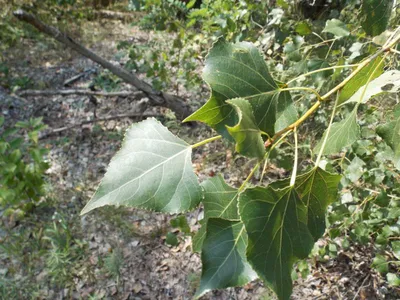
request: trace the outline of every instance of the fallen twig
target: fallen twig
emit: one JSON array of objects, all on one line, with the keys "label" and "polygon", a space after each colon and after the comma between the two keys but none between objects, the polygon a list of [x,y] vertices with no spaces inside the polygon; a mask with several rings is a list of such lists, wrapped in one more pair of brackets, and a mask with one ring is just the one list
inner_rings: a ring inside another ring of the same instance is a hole
[{"label": "fallen twig", "polygon": [[89,69],[91,70],[87,70],[66,80],[64,81],[63,86],[68,86],[76,82],[82,78],[83,77],[89,74],[94,73],[95,73],[95,69]]},{"label": "fallen twig", "polygon": [[42,96],[65,95],[87,95],[87,96],[91,95],[96,96],[113,97],[117,96],[122,97],[127,97],[132,96],[143,95],[143,92],[137,91],[129,91],[111,92],[93,91],[89,90],[77,89],[66,89],[64,90],[25,90],[18,92],[18,96]]}]

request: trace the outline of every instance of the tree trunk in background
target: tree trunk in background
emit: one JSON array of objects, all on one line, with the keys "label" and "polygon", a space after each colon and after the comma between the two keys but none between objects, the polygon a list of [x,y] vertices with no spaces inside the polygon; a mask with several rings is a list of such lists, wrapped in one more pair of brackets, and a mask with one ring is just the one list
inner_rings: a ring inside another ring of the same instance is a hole
[{"label": "tree trunk in background", "polygon": [[191,108],[185,100],[176,96],[154,90],[153,87],[144,81],[139,79],[136,74],[131,73],[124,69],[111,63],[85,47],[76,42],[66,34],[61,32],[56,28],[43,23],[33,15],[21,10],[14,11],[14,16],[23,21],[32,25],[40,31],[46,34],[79,53],[104,67],[127,83],[132,85],[145,94],[150,99],[149,104],[153,106],[161,106],[169,108],[174,112],[178,119],[182,120],[191,114],[192,112]]}]

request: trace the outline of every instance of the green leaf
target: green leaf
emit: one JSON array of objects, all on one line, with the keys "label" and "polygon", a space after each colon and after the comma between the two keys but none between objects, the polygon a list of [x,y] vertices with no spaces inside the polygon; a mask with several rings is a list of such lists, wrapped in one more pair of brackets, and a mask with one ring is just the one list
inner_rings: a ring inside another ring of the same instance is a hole
[{"label": "green leaf", "polygon": [[196,4],[196,0],[192,0],[190,1],[186,4],[186,8],[189,9],[190,9]]},{"label": "green leaf", "polygon": [[392,250],[395,257],[399,260],[400,260],[400,241],[392,241],[391,244]]},{"label": "green leaf", "polygon": [[350,33],[346,25],[346,24],[339,20],[335,19],[330,19],[332,20],[327,20],[326,25],[323,31],[321,32],[326,32],[334,34],[337,37],[341,37],[348,36]]},{"label": "green leaf", "polygon": [[17,123],[16,121],[15,127],[18,128],[23,128],[28,129],[30,127],[30,123],[26,121],[18,121]]},{"label": "green leaf", "polygon": [[[338,104],[341,104],[351,97],[354,94],[363,86],[367,83],[372,73],[373,74],[371,79],[375,79],[383,73],[384,68],[384,64],[381,64],[383,58],[380,56],[375,59],[365,67],[358,73],[352,78],[349,81],[342,89],[339,96],[339,100]],[[369,86],[373,83],[370,82]],[[361,93],[360,95],[359,99],[361,97]]]},{"label": "green leaf", "polygon": [[383,274],[388,272],[388,264],[385,257],[383,255],[379,255],[379,254],[375,256],[372,263],[372,267],[374,267],[378,272],[383,273]]},{"label": "green leaf", "polygon": [[177,235],[171,232],[168,232],[166,236],[166,243],[169,245],[173,246],[177,246],[179,243],[177,236]]},{"label": "green leaf", "polygon": [[4,116],[0,116],[0,128],[4,123],[5,119]]},{"label": "green leaf", "polygon": [[[344,148],[349,146],[353,143],[360,138],[360,128],[357,122],[357,107],[355,107],[351,113],[344,119],[339,122],[333,123],[330,130],[329,136],[322,154],[327,155],[340,152]],[[313,153],[319,153],[321,147],[327,133],[327,131],[325,131],[321,139],[315,148]]]},{"label": "green leaf", "polygon": [[11,149],[17,149],[21,148],[21,146],[24,142],[24,138],[20,137],[18,137],[10,141],[9,145]]},{"label": "green leaf", "polygon": [[170,220],[170,223],[173,228],[177,228],[182,232],[186,234],[190,234],[191,230],[186,218],[184,215],[180,215],[180,216]]},{"label": "green leaf", "polygon": [[328,206],[338,199],[338,187],[341,177],[340,175],[329,173],[320,168],[315,168],[310,171],[297,177],[296,176],[295,188],[301,200],[306,206],[308,210],[308,229],[316,242],[324,233],[326,227],[325,222],[325,214]]},{"label": "green leaf", "polygon": [[393,273],[388,273],[386,276],[387,280],[389,284],[389,285],[394,286],[400,286],[400,277],[397,275]]},{"label": "green leaf", "polygon": [[374,205],[375,204],[381,207],[387,207],[389,205],[390,201],[390,199],[386,192],[383,190],[381,190],[381,191],[374,201]]},{"label": "green leaf", "polygon": [[237,221],[240,219],[237,211],[238,199],[238,189],[233,188],[226,183],[221,175],[208,179],[201,184],[204,191],[204,197],[203,201],[204,207],[204,218],[202,226],[195,236],[193,242],[193,251],[200,252],[202,247],[203,242],[206,235],[207,223],[208,218],[220,218],[233,221]]},{"label": "green leaf", "polygon": [[346,177],[352,182],[355,183],[360,179],[364,172],[363,167],[365,166],[365,162],[359,158],[360,157],[355,156],[348,167],[347,168],[345,172]]},{"label": "green leaf", "polygon": [[178,213],[187,211],[197,206],[202,197],[200,186],[192,168],[191,155],[191,146],[171,133],[155,119],[151,118],[133,125],[128,129],[120,151],[114,156],[102,181],[95,194],[82,211],[82,215],[94,209],[107,205],[122,205],[153,210],[160,212]]},{"label": "green leaf", "polygon": [[243,224],[239,221],[232,221],[215,218],[209,218],[207,228],[207,234],[205,239],[201,256],[203,266],[200,286],[196,293],[197,298],[201,296],[208,291],[214,289],[221,289],[229,287],[240,286],[244,285],[258,277],[248,263],[245,255],[247,244],[247,236]]},{"label": "green leaf", "polygon": [[312,30],[310,26],[306,21],[301,21],[303,22],[298,22],[296,26],[295,27],[295,31],[299,34],[303,36],[304,36],[308,35],[312,33]]},{"label": "green leaf", "polygon": [[205,105],[186,119],[184,121],[200,121],[205,123],[212,127],[225,137],[229,137],[226,126],[236,126],[238,117],[233,108],[225,101],[236,98],[243,98],[249,101],[252,107],[256,123],[259,129],[271,135],[276,132],[275,124],[277,120],[284,116],[280,123],[284,120],[288,125],[294,122],[297,116],[289,93],[282,93],[268,71],[267,66],[260,53],[252,44],[245,42],[231,44],[220,38],[214,45],[207,56],[203,73],[203,78],[209,85],[212,91],[211,97]]},{"label": "green leaf", "polygon": [[5,142],[1,142],[0,140],[0,154],[5,154],[6,150],[11,146],[7,143]]},{"label": "green leaf", "polygon": [[17,128],[9,128],[5,130],[2,134],[2,138],[7,138],[5,137],[11,136],[17,133],[20,130]]},{"label": "green leaf", "polygon": [[290,180],[285,180],[274,183],[267,188],[258,187],[245,190],[239,197],[239,209],[242,220],[248,233],[249,241],[247,256],[250,263],[258,274],[277,294],[280,299],[289,299],[292,287],[291,276],[292,267],[296,260],[306,258],[313,247],[314,242],[322,236],[325,230],[325,213],[328,205],[337,200],[337,188],[341,176],[329,173],[319,168],[315,168],[310,171],[297,177],[294,187],[288,187]]},{"label": "green leaf", "polygon": [[400,170],[400,116],[398,116],[396,120],[388,122],[388,123],[381,125],[379,125],[376,129],[377,134],[379,135],[394,152],[394,163],[396,167],[396,168]]},{"label": "green leaf", "polygon": [[236,150],[237,152],[249,157],[263,158],[265,151],[264,143],[262,139],[260,131],[255,123],[256,122],[254,117],[250,103],[246,100],[239,98],[238,98],[227,101],[229,104],[233,105],[239,117],[238,125],[237,123],[234,127],[227,127],[228,131],[236,142]]},{"label": "green leaf", "polygon": [[277,294],[280,299],[289,299],[292,291],[291,273],[293,264],[296,260],[306,258],[313,248],[314,239],[307,225],[308,221],[307,208],[303,201],[300,200],[296,191],[291,187],[276,191],[271,188],[258,187],[246,190],[239,196],[239,208],[240,214],[248,235],[249,243],[247,251],[247,257],[249,262],[257,273]]},{"label": "green leaf", "polygon": [[184,120],[184,122],[193,121],[199,121],[203,122],[207,124],[213,128],[219,133],[228,139],[232,139],[227,130],[226,126],[233,126],[238,122],[238,118],[233,107],[225,102],[226,97],[214,91],[211,96],[211,97],[200,109],[195,112],[190,116]]},{"label": "green leaf", "polygon": [[361,13],[364,19],[361,24],[363,28],[367,34],[372,36],[376,36],[380,34],[385,31],[388,25],[393,6],[393,0],[362,0],[362,8]]},{"label": "green leaf", "polygon": [[365,85],[363,86],[349,99],[344,103],[357,102],[366,103],[369,99],[377,95],[384,93],[398,93],[400,90],[400,71],[396,70],[391,70],[382,74],[382,75],[371,81],[365,89]]},{"label": "green leaf", "polygon": [[[308,210],[308,227],[316,242],[324,233],[326,227],[325,222],[325,217],[320,217],[325,215],[326,210],[329,205],[338,199],[338,185],[342,176],[336,174],[330,173],[318,167],[312,169],[308,172],[297,176],[294,187],[299,197],[306,206]],[[290,179],[284,179],[286,180],[277,181],[271,184],[272,189],[283,189],[289,185]]]}]

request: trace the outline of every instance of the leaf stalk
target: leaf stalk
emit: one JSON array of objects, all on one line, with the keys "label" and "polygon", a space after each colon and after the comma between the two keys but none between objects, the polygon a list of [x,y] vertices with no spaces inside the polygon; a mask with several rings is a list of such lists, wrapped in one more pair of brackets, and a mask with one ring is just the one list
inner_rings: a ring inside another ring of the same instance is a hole
[{"label": "leaf stalk", "polygon": [[323,68],[305,73],[290,80],[285,84],[288,85],[293,82],[301,78],[317,73],[330,70],[337,69],[349,68],[354,67],[356,67],[360,64],[348,64],[350,65],[345,65],[335,66]]},{"label": "leaf stalk", "polygon": [[191,146],[192,149],[202,146],[206,144],[222,138],[222,136],[221,135],[217,135],[219,136],[212,137],[204,140],[192,145]]}]

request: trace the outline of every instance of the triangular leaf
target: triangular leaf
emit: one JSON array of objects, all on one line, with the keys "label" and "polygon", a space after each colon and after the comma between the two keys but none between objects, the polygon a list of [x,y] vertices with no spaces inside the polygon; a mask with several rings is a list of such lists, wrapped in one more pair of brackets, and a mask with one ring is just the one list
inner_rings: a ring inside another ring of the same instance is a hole
[{"label": "triangular leaf", "polygon": [[[339,100],[338,105],[344,102],[348,99],[355,93],[363,86],[367,83],[372,73],[372,80],[379,76],[383,73],[384,66],[381,62],[383,58],[380,56],[375,59],[365,67],[352,78],[348,82],[341,91],[339,96]],[[371,81],[369,85],[373,83]]]},{"label": "triangular leaf", "polygon": [[243,224],[239,221],[232,221],[215,218],[210,218],[208,221],[206,238],[205,238],[201,256],[202,262],[202,274],[200,286],[196,293],[196,297],[199,297],[210,290],[244,285],[258,277],[248,263],[246,259],[247,236]]},{"label": "triangular leaf", "polygon": [[350,32],[347,27],[346,24],[339,20],[335,19],[330,19],[332,20],[327,20],[326,25],[323,31],[321,32],[328,32],[333,34],[337,37],[342,37],[347,36],[351,33]]},{"label": "triangular leaf", "polygon": [[[248,241],[247,258],[253,268],[257,273],[277,294],[279,298],[284,300],[289,299],[292,291],[292,282],[291,278],[292,266],[296,260],[306,258],[312,249],[314,244],[314,239],[308,228],[308,221],[307,208],[304,202],[300,200],[298,195],[294,188],[290,187],[276,191],[269,187],[267,188],[258,187],[246,190],[239,196],[239,208],[240,214],[248,235]],[[323,218],[324,214],[319,217]]]},{"label": "triangular leaf", "polygon": [[202,226],[193,239],[193,246],[192,244],[193,251],[200,252],[206,234],[207,222],[208,218],[214,217],[215,218],[220,218],[230,220],[239,220],[237,205],[238,199],[238,189],[232,187],[226,184],[222,176],[220,175],[208,179],[201,184],[204,191],[204,197],[203,201],[204,207],[204,218],[202,222]]},{"label": "triangular leaf", "polygon": [[400,116],[397,116],[397,119],[395,120],[382,125],[379,125],[376,129],[377,134],[384,139],[385,142],[391,147],[394,152],[394,161],[396,168],[400,170]]},{"label": "triangular leaf", "polygon": [[191,146],[171,133],[154,118],[133,125],[128,129],[120,151],[114,156],[102,181],[95,194],[82,211],[81,215],[96,208],[107,205],[122,205],[153,210],[160,212],[174,213],[187,211],[197,206],[201,199],[201,188],[192,168],[191,155]]},{"label": "triangular leaf", "polygon": [[[355,107],[351,113],[344,119],[338,122],[332,124],[326,144],[322,154],[327,155],[340,152],[343,148],[348,146],[360,138],[360,128],[357,122],[357,107]],[[314,153],[319,153],[321,147],[327,133],[327,131],[325,131],[321,139],[314,150]]]},{"label": "triangular leaf", "polygon": [[369,82],[368,86],[365,89],[365,85],[359,88],[355,94],[351,98],[343,103],[349,103],[353,102],[358,103],[365,103],[371,98],[382,93],[398,93],[400,90],[400,71],[396,70],[391,70],[384,73],[375,79]]},{"label": "triangular leaf", "polygon": [[361,12],[364,18],[363,23],[362,21],[362,26],[366,33],[372,36],[376,36],[380,34],[385,31],[388,25],[393,6],[393,0],[362,0],[362,10]]},{"label": "triangular leaf", "polygon": [[[184,121],[201,121],[209,125],[225,136],[227,136],[225,125],[230,126],[234,126],[236,121],[234,112],[232,107],[228,106],[225,101],[231,99],[238,98],[243,98],[249,101],[252,106],[257,126],[263,131],[273,136],[275,130],[275,123],[280,115],[284,115],[287,122],[286,126],[294,122],[297,116],[292,106],[293,104],[289,93],[280,93],[277,85],[270,75],[266,63],[258,50],[251,43],[243,42],[232,44],[228,43],[223,39],[219,39],[214,45],[207,56],[203,73],[203,78],[209,85],[212,91],[212,96],[206,104]],[[284,111],[288,109],[288,114]]]},{"label": "triangular leaf", "polygon": [[235,109],[239,118],[239,122],[235,126],[227,128],[229,133],[233,137],[236,142],[236,150],[237,152],[249,157],[263,158],[265,151],[264,143],[262,139],[260,131],[255,123],[256,122],[254,117],[250,103],[246,100],[240,98],[236,98],[228,101],[227,102],[232,105]]}]

